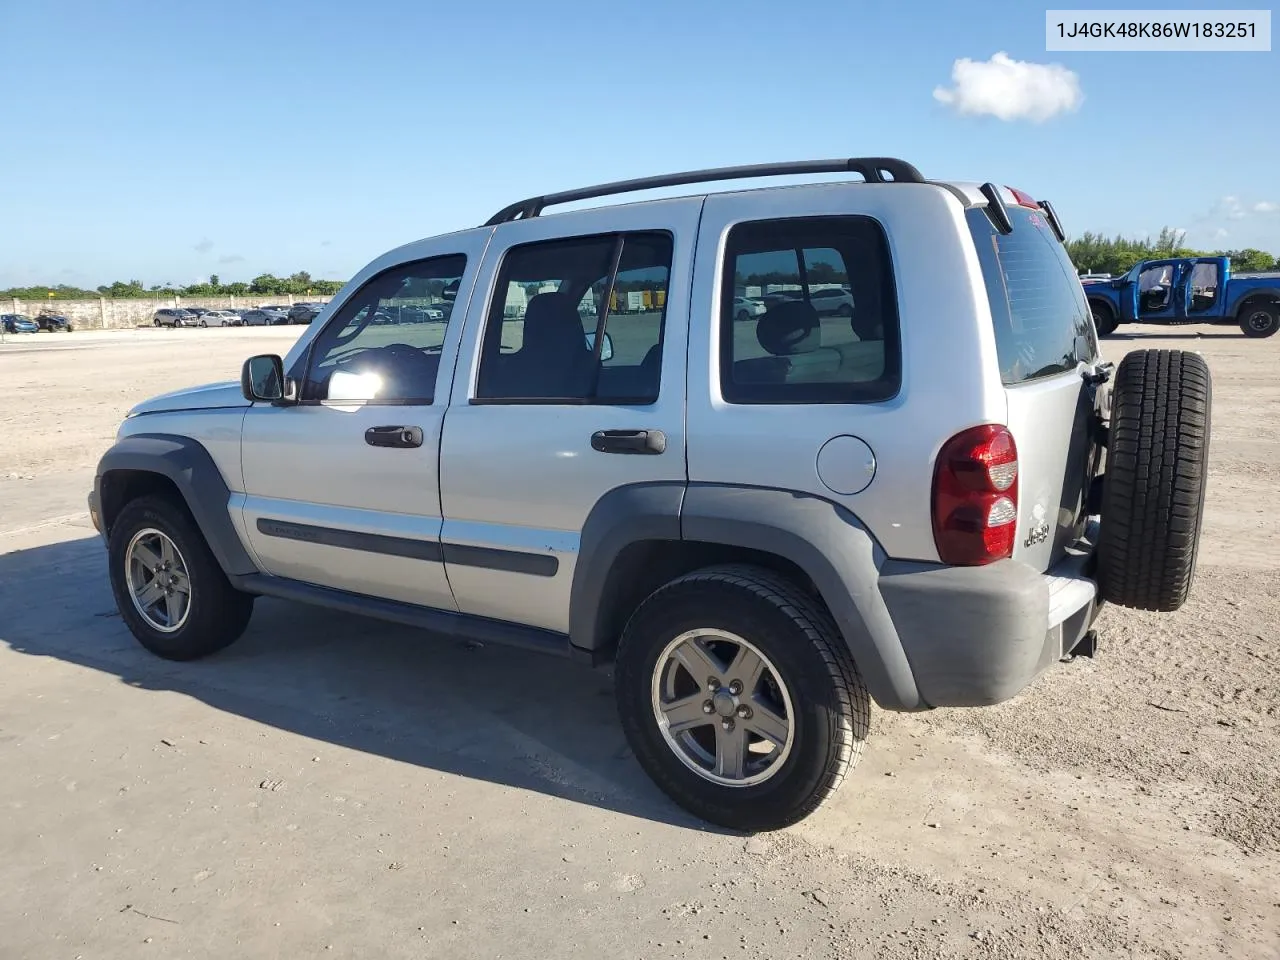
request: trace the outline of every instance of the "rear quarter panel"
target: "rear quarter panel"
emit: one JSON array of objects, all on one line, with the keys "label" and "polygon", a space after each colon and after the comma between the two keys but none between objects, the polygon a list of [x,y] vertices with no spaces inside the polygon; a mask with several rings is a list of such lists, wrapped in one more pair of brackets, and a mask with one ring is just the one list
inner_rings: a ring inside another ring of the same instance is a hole
[{"label": "rear quarter panel", "polygon": [[[932,184],[830,184],[708,196],[699,235],[692,293],[689,362],[689,474],[691,482],[743,484],[812,493],[838,503],[856,515],[890,557],[936,561],[931,519],[932,465],[942,444],[961,429],[985,422],[1006,423],[1007,403],[999,375],[994,332],[983,278],[961,204],[950,192]],[[729,229],[743,221],[860,213],[878,220],[885,230],[892,261],[903,352],[901,389],[893,399],[869,404],[741,405],[726,403],[719,388],[720,298],[734,294],[721,288],[722,264]],[[854,495],[835,494],[818,476],[817,456],[825,441],[840,435],[853,435],[870,445],[876,459],[872,483]]]}]

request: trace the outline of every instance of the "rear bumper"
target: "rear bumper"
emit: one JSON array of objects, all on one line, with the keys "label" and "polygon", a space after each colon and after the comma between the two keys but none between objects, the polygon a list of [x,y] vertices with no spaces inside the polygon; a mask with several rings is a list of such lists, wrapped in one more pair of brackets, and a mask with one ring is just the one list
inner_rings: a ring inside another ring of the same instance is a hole
[{"label": "rear bumper", "polygon": [[990,705],[1016,696],[1042,671],[1076,647],[1096,618],[1098,606],[1096,585],[1086,572],[1096,538],[1096,522],[1087,537],[1044,575],[1019,562],[1007,560],[980,567],[951,567],[888,561],[881,570],[880,591],[911,668],[921,699],[932,707]]}]

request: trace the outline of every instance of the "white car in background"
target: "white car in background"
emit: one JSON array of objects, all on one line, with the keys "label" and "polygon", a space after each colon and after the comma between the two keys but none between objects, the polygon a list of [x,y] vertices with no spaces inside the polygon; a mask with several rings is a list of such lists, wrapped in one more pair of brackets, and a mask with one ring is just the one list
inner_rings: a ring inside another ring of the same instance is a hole
[{"label": "white car in background", "polygon": [[812,306],[820,316],[836,315],[841,316],[853,316],[853,299],[850,292],[841,288],[824,288],[811,291],[809,299]]},{"label": "white car in background", "polygon": [[762,316],[768,308],[758,300],[746,297],[735,296],[733,303],[734,316],[735,320],[742,322]]},{"label": "white car in background", "polygon": [[213,310],[201,315],[199,326],[203,327],[216,326],[224,327],[241,325],[242,319],[239,313],[225,310]]}]

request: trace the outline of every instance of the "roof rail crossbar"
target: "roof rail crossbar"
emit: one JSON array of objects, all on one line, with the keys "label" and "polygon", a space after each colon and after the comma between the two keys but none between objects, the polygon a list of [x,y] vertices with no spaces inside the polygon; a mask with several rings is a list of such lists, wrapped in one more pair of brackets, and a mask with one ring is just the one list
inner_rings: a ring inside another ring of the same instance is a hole
[{"label": "roof rail crossbar", "polygon": [[505,207],[487,221],[485,227],[538,216],[546,206],[625,193],[693,183],[707,183],[735,179],[825,173],[857,172],[869,183],[903,182],[914,183],[926,182],[915,166],[902,160],[888,157],[866,157],[745,165],[715,168],[620,181],[529,198]]}]

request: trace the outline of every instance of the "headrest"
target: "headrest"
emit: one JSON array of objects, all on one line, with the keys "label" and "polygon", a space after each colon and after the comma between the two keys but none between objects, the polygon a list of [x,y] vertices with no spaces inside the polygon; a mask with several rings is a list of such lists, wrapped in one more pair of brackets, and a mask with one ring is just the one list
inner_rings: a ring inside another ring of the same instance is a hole
[{"label": "headrest", "polygon": [[546,292],[534,296],[527,304],[524,321],[525,341],[550,345],[555,342],[565,342],[572,337],[585,352],[587,348],[581,320],[574,302],[568,295],[558,292]]},{"label": "headrest", "polygon": [[773,356],[786,356],[811,352],[819,348],[821,339],[820,322],[817,312],[808,301],[783,301],[770,308],[757,324],[756,335],[760,346]]}]

